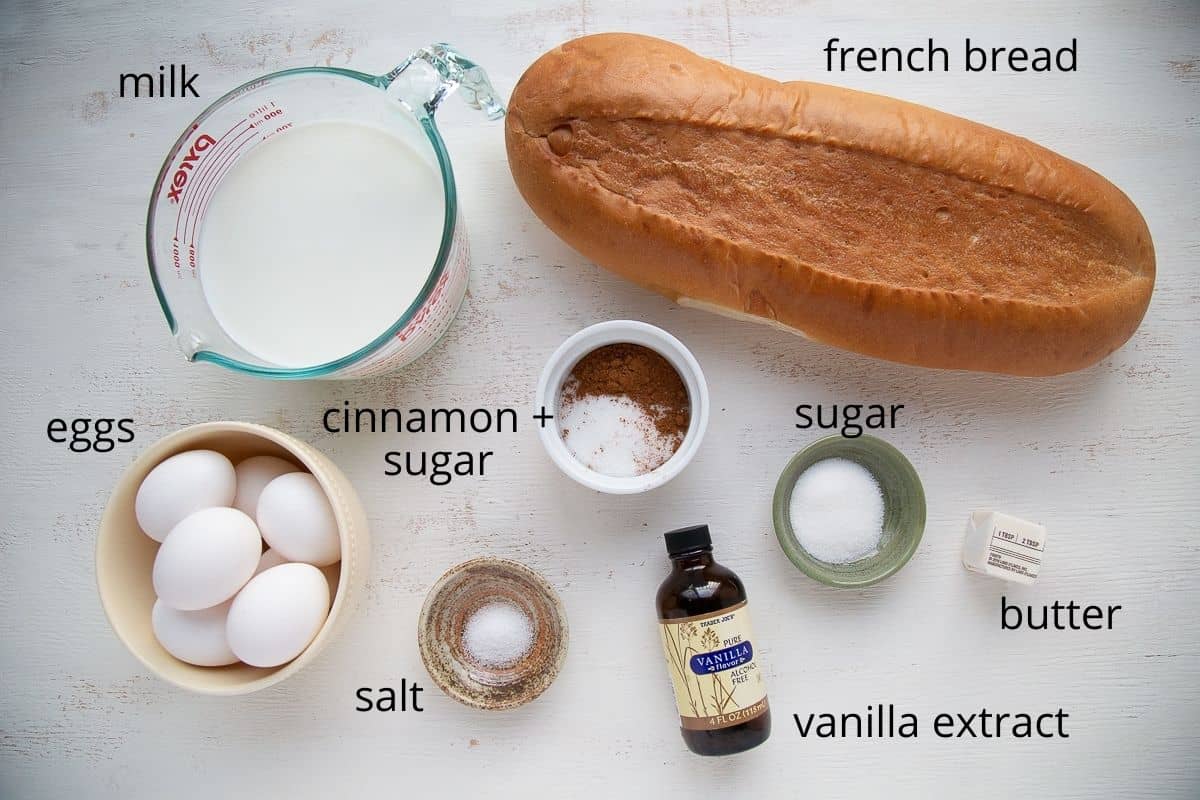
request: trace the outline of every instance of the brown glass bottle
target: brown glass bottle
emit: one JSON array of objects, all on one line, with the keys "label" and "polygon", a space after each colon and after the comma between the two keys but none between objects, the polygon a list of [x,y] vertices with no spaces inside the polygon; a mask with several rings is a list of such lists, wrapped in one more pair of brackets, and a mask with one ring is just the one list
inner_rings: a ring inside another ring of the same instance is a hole
[{"label": "brown glass bottle", "polygon": [[713,561],[710,532],[705,524],[672,531],[664,535],[673,570],[656,593],[661,635],[678,707],[683,739],[690,750],[701,755],[726,755],[741,752],[759,745],[770,736],[771,720],[761,671],[756,661],[757,642],[752,639],[744,586],[735,573]]}]

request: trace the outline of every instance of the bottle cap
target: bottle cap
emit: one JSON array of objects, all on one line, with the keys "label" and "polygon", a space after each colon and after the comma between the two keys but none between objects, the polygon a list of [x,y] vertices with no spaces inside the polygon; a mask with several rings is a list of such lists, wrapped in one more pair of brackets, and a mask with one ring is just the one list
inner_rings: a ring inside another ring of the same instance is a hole
[{"label": "bottle cap", "polygon": [[664,537],[668,554],[673,556],[705,547],[711,547],[712,543],[709,529],[706,524],[699,524],[678,529],[667,532]]}]

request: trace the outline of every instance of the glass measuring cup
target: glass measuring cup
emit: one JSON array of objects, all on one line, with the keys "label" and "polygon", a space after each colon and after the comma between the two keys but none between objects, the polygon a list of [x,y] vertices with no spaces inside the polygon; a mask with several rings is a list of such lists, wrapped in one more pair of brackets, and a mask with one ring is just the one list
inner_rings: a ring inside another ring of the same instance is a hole
[{"label": "glass measuring cup", "polygon": [[[209,362],[250,374],[274,378],[359,378],[391,371],[414,361],[440,338],[456,314],[465,293],[469,270],[469,248],[449,157],[433,117],[441,101],[456,90],[472,106],[494,121],[505,113],[484,71],[445,43],[420,49],[394,69],[378,76],[340,68],[299,68],[272,73],[244,84],[218,99],[188,126],[169,152],[153,188],[147,219],[147,254],[155,290],[173,336],[189,360]],[[299,367],[274,364],[247,350],[226,333],[211,309],[201,283],[205,257],[199,242],[205,213],[216,187],[232,167],[258,146],[303,124],[327,120],[363,122],[395,135],[440,172],[445,212],[439,251],[416,298],[398,298],[395,323],[369,343],[332,361]]]}]

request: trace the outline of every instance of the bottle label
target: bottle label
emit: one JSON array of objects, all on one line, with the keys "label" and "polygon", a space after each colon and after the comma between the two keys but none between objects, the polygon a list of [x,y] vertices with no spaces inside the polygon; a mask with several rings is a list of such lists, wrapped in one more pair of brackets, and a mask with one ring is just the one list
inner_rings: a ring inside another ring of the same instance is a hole
[{"label": "bottle label", "polygon": [[691,730],[713,730],[739,725],[766,713],[768,708],[764,681],[758,665],[747,605],[743,603],[708,614],[660,621],[660,631],[682,727]]}]

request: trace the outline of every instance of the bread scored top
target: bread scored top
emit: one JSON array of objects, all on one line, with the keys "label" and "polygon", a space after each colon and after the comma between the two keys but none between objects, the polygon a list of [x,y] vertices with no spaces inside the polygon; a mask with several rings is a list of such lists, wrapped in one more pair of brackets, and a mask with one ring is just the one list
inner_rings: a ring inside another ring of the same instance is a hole
[{"label": "bread scored top", "polygon": [[602,34],[575,39],[541,56],[516,84],[506,124],[507,152],[516,184],[531,208],[554,232],[590,259],[629,279],[690,305],[771,322],[832,345],[912,365],[1032,375],[1055,374],[1088,367],[1131,337],[1147,308],[1156,270],[1146,222],[1125,195],[1100,175],[1027,140],[911,103],[820,84],[775,81],[711,61],[666,41],[632,34]]}]

